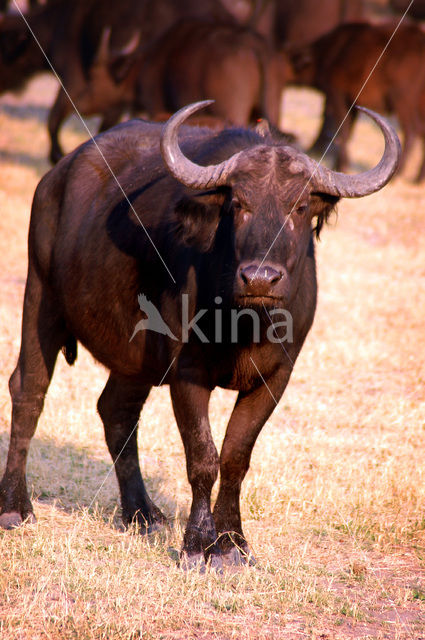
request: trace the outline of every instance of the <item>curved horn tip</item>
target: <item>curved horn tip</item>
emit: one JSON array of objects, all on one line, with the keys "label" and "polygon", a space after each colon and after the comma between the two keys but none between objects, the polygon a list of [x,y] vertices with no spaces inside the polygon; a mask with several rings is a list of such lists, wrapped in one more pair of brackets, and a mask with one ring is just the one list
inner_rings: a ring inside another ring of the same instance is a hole
[{"label": "curved horn tip", "polygon": [[384,135],[386,142],[390,143],[393,151],[396,152],[397,156],[394,160],[394,169],[392,173],[388,178],[388,182],[397,170],[400,162],[402,151],[402,147],[398,135],[388,120],[376,112],[360,105],[356,105],[356,109],[364,113],[376,123],[380,127],[381,131]]},{"label": "curved horn tip", "polygon": [[200,166],[189,160],[182,152],[179,146],[178,139],[178,132],[179,128],[188,117],[197,111],[212,104],[215,100],[206,100],[190,104],[177,111],[167,122],[164,127],[160,140],[160,147],[162,156],[165,164],[169,172],[179,181],[186,186],[196,189],[201,189],[225,185],[229,174],[239,154],[236,154],[230,158],[216,165],[208,166]]},{"label": "curved horn tip", "polygon": [[212,99],[206,99],[208,100],[199,101],[185,106],[179,110],[170,117],[168,121],[169,122],[177,120],[182,121],[186,120],[192,114],[199,110],[207,107],[216,101]]},{"label": "curved horn tip", "polygon": [[316,169],[318,187],[327,193],[341,197],[347,197],[351,198],[369,195],[381,189],[391,178],[399,167],[401,156],[401,145],[396,132],[393,127],[384,117],[373,111],[364,107],[357,106],[356,108],[363,112],[374,121],[380,129],[385,141],[385,149],[380,161],[374,168],[359,174],[351,175],[336,172],[319,165]]},{"label": "curved horn tip", "polygon": [[355,109],[365,113],[372,118],[373,118],[374,120],[377,115],[380,119],[381,116],[374,111],[365,107],[359,105],[355,105]]},{"label": "curved horn tip", "polygon": [[177,150],[178,144],[177,140],[179,127],[194,113],[199,110],[212,104],[215,100],[203,100],[185,106],[176,112],[167,120],[161,137],[160,144],[162,155],[173,163],[175,158],[175,153]]},{"label": "curved horn tip", "polygon": [[385,135],[384,129],[385,130],[392,135],[392,142],[398,143],[399,152],[401,155],[401,144],[399,139],[393,127],[387,119],[383,116],[372,110],[362,106],[356,104],[355,108],[359,111],[364,113],[378,125],[381,129]]}]

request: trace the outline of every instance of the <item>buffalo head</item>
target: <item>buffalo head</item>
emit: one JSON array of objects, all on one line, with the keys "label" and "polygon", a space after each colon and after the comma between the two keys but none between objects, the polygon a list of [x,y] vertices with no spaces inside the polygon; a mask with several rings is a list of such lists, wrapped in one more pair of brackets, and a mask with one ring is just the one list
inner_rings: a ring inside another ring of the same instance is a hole
[{"label": "buffalo head", "polygon": [[179,127],[190,115],[212,101],[202,101],[183,108],[168,121],[161,138],[161,150],[166,167],[176,179],[188,187],[199,190],[224,189],[233,217],[235,262],[234,297],[240,305],[274,305],[277,301],[289,304],[297,292],[311,240],[312,225],[319,230],[340,197],[361,197],[381,189],[396,171],[400,155],[400,145],[394,130],[376,113],[363,109],[379,126],[385,138],[385,151],[379,164],[371,170],[352,176],[332,171],[320,165],[298,150],[271,139],[242,150],[220,163],[212,166],[200,166],[188,159],[181,150],[177,141]]}]

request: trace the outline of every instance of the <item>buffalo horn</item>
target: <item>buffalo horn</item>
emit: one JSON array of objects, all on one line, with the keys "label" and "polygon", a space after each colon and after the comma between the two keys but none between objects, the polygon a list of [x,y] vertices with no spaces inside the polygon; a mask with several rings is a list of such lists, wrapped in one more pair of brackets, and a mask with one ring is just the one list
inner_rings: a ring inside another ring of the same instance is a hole
[{"label": "buffalo horn", "polygon": [[200,109],[208,106],[214,102],[213,100],[205,100],[188,105],[176,112],[166,123],[161,139],[161,151],[163,159],[168,169],[173,176],[183,184],[194,189],[204,189],[218,186],[222,186],[226,184],[229,176],[236,163],[239,153],[217,165],[207,166],[201,166],[196,164],[191,161],[182,153],[178,141],[178,131],[181,124],[191,115]]},{"label": "buffalo horn", "polygon": [[383,187],[395,173],[399,165],[401,154],[401,148],[399,140],[395,131],[385,118],[370,110],[363,107],[356,107],[361,111],[367,114],[379,127],[384,135],[385,147],[383,155],[380,161],[374,168],[356,175],[349,175],[334,171],[310,161],[312,165],[313,183],[318,191],[332,195],[351,198],[364,196],[374,193]]},{"label": "buffalo horn", "polygon": [[[377,191],[385,185],[395,173],[399,165],[401,154],[401,146],[395,130],[384,118],[372,111],[361,107],[357,107],[378,124],[384,136],[385,146],[383,155],[379,163],[372,169],[356,175],[349,175],[331,170],[315,162],[301,152],[300,158],[311,172],[311,180],[315,190],[340,197],[360,197],[368,195]],[[239,156],[243,151],[235,154],[228,159],[216,165],[208,166],[201,166],[192,162],[182,153],[178,141],[178,131],[181,124],[191,115],[200,109],[212,104],[213,100],[206,100],[189,105],[181,109],[170,118],[165,126],[161,139],[161,152],[165,163],[171,174],[184,185],[196,189],[203,189],[226,185],[230,174],[235,167]]]}]

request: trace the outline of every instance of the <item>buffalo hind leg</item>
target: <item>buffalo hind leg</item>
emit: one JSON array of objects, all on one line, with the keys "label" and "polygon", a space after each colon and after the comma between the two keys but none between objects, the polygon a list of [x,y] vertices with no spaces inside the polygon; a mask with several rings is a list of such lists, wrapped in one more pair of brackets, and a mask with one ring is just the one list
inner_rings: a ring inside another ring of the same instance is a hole
[{"label": "buffalo hind leg", "polygon": [[64,121],[73,111],[73,107],[69,99],[64,90],[60,87],[55,101],[49,112],[47,125],[50,139],[50,146],[49,159],[53,165],[58,162],[64,155],[62,148],[59,141],[59,131]]},{"label": "buffalo hind leg", "polygon": [[220,484],[219,491],[213,514],[217,532],[219,536],[218,542],[221,550],[224,563],[233,565],[250,564],[255,564],[255,559],[251,553],[242,529],[240,510],[240,493],[242,482],[248,470],[252,450],[256,440],[263,426],[275,407],[284,390],[289,379],[290,372],[280,371],[267,381],[267,387],[264,383],[253,391],[247,394],[240,393],[231,416],[223,443],[220,458]]},{"label": "buffalo hind leg", "polygon": [[349,170],[350,164],[348,153],[348,143],[354,127],[357,117],[357,111],[353,110],[349,112],[347,108],[347,113],[338,121],[339,131],[334,143],[336,150],[335,170],[342,172],[346,172]]},{"label": "buffalo hind leg", "polygon": [[185,375],[179,375],[170,388],[174,412],[185,450],[188,479],[192,489],[192,503],[189,517],[185,532],[181,554],[181,566],[185,569],[198,568],[205,572],[206,561],[210,562],[213,568],[220,569],[221,565],[220,552],[216,543],[217,536],[211,510],[211,491],[218,474],[218,454],[212,438],[208,416],[208,404],[211,392],[206,386],[189,381]]},{"label": "buffalo hind leg", "polygon": [[326,107],[326,103],[323,111],[322,122],[320,130],[316,138],[307,152],[308,154],[321,159],[325,153],[325,159],[329,162],[331,161],[335,162],[336,148],[334,141],[335,132],[337,128],[335,125],[334,119],[332,115]]},{"label": "buffalo hind leg", "polygon": [[45,397],[53,372],[58,352],[69,340],[69,336],[60,317],[57,313],[57,307],[43,288],[34,270],[30,271],[25,294],[23,314],[21,349],[17,365],[9,381],[9,387],[12,400],[12,420],[10,442],[5,472],[0,485],[0,527],[8,529],[17,526],[27,519],[35,520],[31,503],[27,491],[26,472],[27,453],[43,407]]},{"label": "buffalo hind leg", "polygon": [[419,127],[417,125],[415,114],[408,112],[405,105],[400,104],[398,107],[397,114],[401,131],[402,131],[403,135],[402,154],[397,171],[397,175],[401,175],[406,167],[406,163],[411,153]]},{"label": "buffalo hind leg", "polygon": [[166,523],[166,518],[150,498],[146,490],[141,473],[139,464],[137,442],[137,431],[139,416],[144,403],[151,389],[150,385],[141,386],[133,381],[111,374],[101,395],[98,402],[98,410],[104,425],[106,442],[114,464],[120,491],[122,508],[122,518],[126,527],[132,523],[137,523],[143,533],[150,533]]},{"label": "buffalo hind leg", "polygon": [[346,96],[338,91],[329,91],[326,96],[325,112],[327,120],[333,122],[336,128],[333,140],[334,158],[334,168],[338,171],[347,171],[349,166],[349,160],[347,150],[347,144],[353,128],[357,113],[355,109],[349,110],[352,101]]}]

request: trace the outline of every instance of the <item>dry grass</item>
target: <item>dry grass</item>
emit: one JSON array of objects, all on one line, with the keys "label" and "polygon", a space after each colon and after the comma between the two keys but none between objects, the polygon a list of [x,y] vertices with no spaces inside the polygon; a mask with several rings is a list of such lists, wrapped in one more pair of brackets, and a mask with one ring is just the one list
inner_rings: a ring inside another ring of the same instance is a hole
[{"label": "dry grass", "polygon": [[[0,636],[6,640],[49,639],[187,638],[196,639],[325,638],[418,638],[425,636],[425,455],[425,321],[425,191],[399,178],[378,195],[340,204],[337,224],[324,230],[318,249],[320,296],[316,320],[283,400],[261,433],[243,489],[242,509],[246,532],[259,562],[255,568],[204,576],[179,572],[175,563],[190,500],[183,455],[166,388],[154,390],[143,413],[140,432],[141,463],[150,491],[173,524],[170,530],[147,540],[119,529],[117,512],[118,493],[95,404],[107,375],[82,348],[72,370],[60,358],[30,455],[27,474],[39,523],[11,532],[0,532]],[[6,382],[17,358],[22,297],[26,272],[26,238],[31,197],[36,184],[46,168],[46,134],[41,120],[54,88],[50,81],[38,80],[21,98],[3,97],[0,106],[0,327],[0,468],[4,465],[8,441],[10,405]],[[320,105],[312,93],[292,91],[285,103],[287,126],[299,128],[306,142],[311,139]],[[355,161],[360,167],[380,156],[380,137],[366,121],[360,122],[351,146]],[[216,443],[220,443],[235,394],[217,389],[210,406]],[[67,149],[83,137],[72,124],[64,132]]]}]

